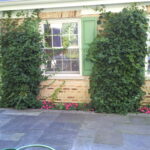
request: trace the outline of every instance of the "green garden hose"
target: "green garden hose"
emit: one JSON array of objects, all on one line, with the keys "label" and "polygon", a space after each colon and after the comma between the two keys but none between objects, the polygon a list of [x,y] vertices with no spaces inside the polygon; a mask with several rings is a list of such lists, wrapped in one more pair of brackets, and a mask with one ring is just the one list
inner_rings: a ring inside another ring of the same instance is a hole
[{"label": "green garden hose", "polygon": [[35,145],[29,145],[20,147],[16,149],[11,148],[9,149],[3,149],[6,150],[22,150],[33,147],[37,147],[46,148],[50,150],[56,150],[53,148],[45,145],[37,144]]}]

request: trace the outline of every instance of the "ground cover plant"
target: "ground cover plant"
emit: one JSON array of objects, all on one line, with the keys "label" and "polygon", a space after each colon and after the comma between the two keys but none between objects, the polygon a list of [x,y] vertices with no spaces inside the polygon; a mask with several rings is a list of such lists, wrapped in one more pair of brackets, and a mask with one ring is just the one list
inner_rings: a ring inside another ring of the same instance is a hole
[{"label": "ground cover plant", "polygon": [[148,19],[146,18],[146,14],[143,10],[135,6],[128,8],[124,8],[121,12],[117,13],[105,12],[100,15],[98,22],[102,27],[103,30],[100,31],[97,37],[91,45],[89,49],[88,59],[89,58],[93,64],[92,73],[90,79],[90,92],[92,101],[92,105],[96,112],[119,113],[137,112],[144,93],[141,88],[144,83],[145,77],[144,79],[145,58],[147,54],[147,47],[146,43],[147,39]]}]

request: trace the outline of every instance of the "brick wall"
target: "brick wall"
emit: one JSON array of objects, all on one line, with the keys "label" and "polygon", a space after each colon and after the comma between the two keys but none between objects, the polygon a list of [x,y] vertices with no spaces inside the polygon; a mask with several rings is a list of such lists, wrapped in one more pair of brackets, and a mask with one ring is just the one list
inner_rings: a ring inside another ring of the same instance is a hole
[{"label": "brick wall", "polygon": [[150,106],[150,80],[145,80],[145,86],[144,84],[143,89],[146,93],[146,94],[141,102],[142,106],[143,105],[149,104]]},{"label": "brick wall", "polygon": [[64,18],[73,18],[80,17],[80,11],[79,11],[73,10],[75,11],[66,11],[60,12],[62,11],[58,12],[41,12],[39,16],[41,19],[55,19],[59,18],[57,19]]},{"label": "brick wall", "polygon": [[[88,103],[90,101],[90,97],[88,92],[89,86],[89,81],[87,77],[84,77],[84,79],[58,79],[53,82],[55,80],[48,80],[41,83],[41,87],[45,86],[44,87],[46,88],[41,89],[40,94],[40,98],[43,99],[51,100],[51,96],[54,92],[54,91],[60,87],[65,80],[65,82],[63,86],[58,94],[58,96],[57,100],[54,101],[57,102],[73,102],[84,103]],[[52,85],[49,85],[50,84]]]},{"label": "brick wall", "polygon": [[39,15],[40,18],[43,19],[61,19],[70,18],[74,18],[89,17],[96,17],[94,16],[98,17],[100,15],[96,14],[83,14],[85,15],[81,14],[81,11],[77,10],[71,10],[69,11],[65,11],[51,12],[41,12]]},{"label": "brick wall", "polygon": [[[48,80],[41,83],[41,87],[45,86],[45,88],[41,89],[39,98],[44,99],[51,100],[51,96],[54,92],[55,90],[59,88],[61,84],[65,81],[64,85],[63,86],[58,94],[58,99],[54,102],[66,102],[89,103],[90,101],[90,96],[88,92],[89,86],[89,81],[88,77],[84,77],[83,79],[56,79],[55,81],[53,80]],[[145,83],[144,87],[143,85],[143,89],[146,93],[146,94],[141,102],[142,105],[149,104],[150,106],[150,80],[146,80]]]}]

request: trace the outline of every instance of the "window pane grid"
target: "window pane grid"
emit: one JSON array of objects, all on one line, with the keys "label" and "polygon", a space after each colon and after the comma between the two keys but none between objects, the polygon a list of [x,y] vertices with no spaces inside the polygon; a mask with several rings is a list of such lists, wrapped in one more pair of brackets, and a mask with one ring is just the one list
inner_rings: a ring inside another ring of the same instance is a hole
[{"label": "window pane grid", "polygon": [[[62,25],[61,26],[59,22],[59,27],[58,29],[56,24],[56,28],[51,26],[55,26],[54,25],[50,25],[48,26],[52,28],[49,31],[48,28],[45,32],[47,33],[44,38],[44,47],[45,45],[44,51],[46,51],[46,53],[52,53],[53,56],[49,58],[47,65],[47,72],[52,72],[56,73],[58,72],[62,74],[65,73],[79,73],[79,47],[78,42],[79,44],[78,37],[78,27],[77,23],[73,24],[67,23],[62,23]],[[65,30],[61,28],[65,25],[67,27],[64,32],[63,30]],[[49,50],[50,52],[48,52]]]},{"label": "window pane grid", "polygon": [[71,47],[75,48],[79,48],[78,44],[78,39],[78,35],[72,35],[74,34],[70,35],[66,35],[68,36],[64,35],[60,35],[59,38],[60,36],[60,40],[61,46],[56,47],[55,45],[54,47],[54,37],[55,37],[57,36],[50,35],[46,35],[44,39],[45,39],[44,42],[44,47],[47,48],[63,48],[63,43],[62,45],[63,41],[62,39],[66,37],[69,37],[69,41],[71,41],[71,36],[76,36],[76,37],[75,41],[76,39],[77,41],[74,42],[76,42],[76,45],[72,45],[70,46],[69,44],[68,48],[72,48]]}]

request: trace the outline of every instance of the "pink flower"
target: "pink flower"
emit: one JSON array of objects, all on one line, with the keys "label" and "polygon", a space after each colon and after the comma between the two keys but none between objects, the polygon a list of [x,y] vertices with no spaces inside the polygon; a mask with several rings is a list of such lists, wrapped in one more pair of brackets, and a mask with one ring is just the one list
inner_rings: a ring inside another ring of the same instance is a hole
[{"label": "pink flower", "polygon": [[145,106],[143,107],[142,107],[138,109],[140,112],[149,114],[150,112],[150,108],[149,108]]}]

